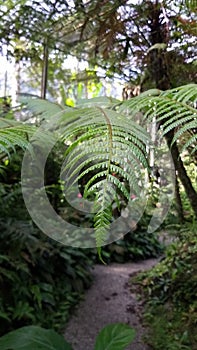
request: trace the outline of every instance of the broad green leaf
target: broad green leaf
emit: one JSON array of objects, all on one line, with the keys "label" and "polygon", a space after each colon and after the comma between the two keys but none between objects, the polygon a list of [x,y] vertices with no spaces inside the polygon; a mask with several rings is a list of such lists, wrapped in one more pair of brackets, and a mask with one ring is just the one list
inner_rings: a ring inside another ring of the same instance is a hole
[{"label": "broad green leaf", "polygon": [[63,337],[52,330],[48,330],[37,326],[27,326],[8,333],[0,338],[0,349],[3,350],[73,350],[69,343],[66,342]]},{"label": "broad green leaf", "polygon": [[124,350],[133,340],[135,336],[135,330],[133,329],[128,325],[121,323],[116,323],[114,324],[110,324],[103,328],[96,338],[96,342],[94,350]]}]

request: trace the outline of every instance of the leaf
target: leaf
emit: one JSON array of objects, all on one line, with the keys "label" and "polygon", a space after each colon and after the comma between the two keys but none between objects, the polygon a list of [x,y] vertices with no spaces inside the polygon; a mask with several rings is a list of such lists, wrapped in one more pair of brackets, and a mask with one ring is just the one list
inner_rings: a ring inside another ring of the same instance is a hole
[{"label": "leaf", "polygon": [[[144,115],[144,119],[148,122],[156,117],[158,122],[162,125],[162,134],[163,136],[173,129],[175,133],[172,143],[180,139],[183,134],[197,128],[197,112],[196,108],[197,92],[197,84],[187,84],[170,90],[160,91],[156,89],[149,90],[142,94],[129,100],[123,102],[120,111],[125,113],[126,111],[131,119],[136,113],[142,112]],[[196,141],[196,137],[192,134],[186,142],[181,151],[184,150],[194,142]],[[181,147],[184,142],[184,140],[181,140]]]},{"label": "leaf", "polygon": [[0,338],[0,349],[3,350],[73,350],[69,343],[66,342],[63,337],[52,330],[48,330],[37,326],[27,326],[8,333]]},{"label": "leaf", "polygon": [[149,48],[147,52],[149,53],[151,51],[155,49],[162,50],[166,49],[167,45],[164,43],[157,43],[155,44]]},{"label": "leaf", "polygon": [[135,336],[135,330],[133,329],[128,325],[121,323],[113,323],[115,324],[110,324],[103,328],[96,338],[96,342],[94,350],[124,350],[133,340]]},{"label": "leaf", "polygon": [[9,152],[11,149],[15,152],[15,146],[19,146],[23,149],[27,148],[29,146],[28,137],[32,135],[35,130],[34,127],[33,127],[29,125],[25,125],[17,121],[13,120],[5,120],[2,118],[0,118],[0,153],[6,153],[10,156]]}]

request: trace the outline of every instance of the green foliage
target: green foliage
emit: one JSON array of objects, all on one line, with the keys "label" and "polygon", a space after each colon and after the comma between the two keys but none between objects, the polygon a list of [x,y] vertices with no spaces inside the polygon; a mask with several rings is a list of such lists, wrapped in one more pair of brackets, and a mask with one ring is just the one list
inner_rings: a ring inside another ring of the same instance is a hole
[{"label": "green foliage", "polygon": [[[158,239],[157,234],[153,233],[147,233],[147,229],[143,227],[140,223],[135,231],[131,231],[125,235],[123,239],[117,241],[103,247],[102,250],[102,254],[103,258],[106,263],[113,262],[123,263],[127,261],[132,261],[143,260],[148,258],[157,257],[162,254],[163,248]],[[147,215],[147,219],[149,218]]]},{"label": "green foliage", "polygon": [[[90,267],[92,264],[92,254],[87,255],[85,251],[73,248],[67,248],[48,238],[35,227],[27,213],[23,200],[20,185],[20,171],[23,154],[22,150],[18,150],[17,153],[12,154],[9,160],[7,157],[4,162],[4,173],[0,177],[0,232],[1,230],[0,240],[0,335],[10,330],[30,324],[41,325],[45,327],[52,327],[57,330],[62,329],[69,317],[70,313],[73,308],[81,299],[85,289],[89,287],[91,283]],[[54,183],[56,179],[55,167],[52,166],[53,171],[48,173],[47,183]]]},{"label": "green foliage", "polygon": [[145,296],[148,302],[147,306],[146,317],[147,321],[150,326],[150,342],[155,350],[162,349],[165,343],[165,348],[170,350],[187,349],[195,349],[197,344],[196,331],[197,303],[196,295],[197,281],[197,237],[196,239],[197,225],[195,221],[193,223],[179,230],[175,242],[167,249],[165,258],[151,270],[140,275],[137,280],[141,287],[141,291]]},{"label": "green foliage", "polygon": [[26,104],[30,103],[31,105],[31,111],[33,115],[34,119],[36,116],[37,120],[37,124],[41,122],[40,117],[43,119],[47,120],[45,121],[49,120],[64,111],[65,109],[59,105],[55,103],[51,103],[48,101],[41,99],[39,99],[39,106],[37,102],[38,98],[39,97],[33,97],[32,95],[26,94],[20,94],[19,100],[23,105],[23,103]]},{"label": "green foliage", "polygon": [[[43,350],[72,350],[71,345],[61,336],[52,330],[43,329],[43,328],[35,326],[28,326],[16,330],[9,333],[0,338],[0,344],[1,350]],[[104,327],[100,332],[97,337],[95,346],[93,350],[124,350],[133,340],[135,336],[135,331],[129,326],[125,324],[119,323],[111,324]]]},{"label": "green foliage", "polygon": [[[94,216],[94,223],[96,242],[98,249],[105,243],[108,230],[109,230],[113,215],[112,210],[112,204],[115,200],[121,207],[121,201],[126,203],[130,201],[130,191],[140,194],[140,176],[141,164],[147,168],[146,147],[146,143],[150,140],[145,130],[136,123],[113,109],[118,102],[105,98],[88,101],[88,104],[81,104],[80,107],[68,109],[61,113],[56,126],[52,120],[48,127],[51,130],[55,129],[58,136],[64,143],[68,145],[65,155],[67,160],[62,173],[63,177],[66,179],[65,184],[67,195],[72,192],[73,186],[79,181],[86,179],[85,184],[82,189],[84,198],[90,199],[94,199],[94,205],[96,213]],[[43,118],[51,115],[53,105],[44,101],[45,104],[44,115],[42,107],[43,102],[39,100],[27,100],[28,107],[32,110],[40,110],[40,114]],[[49,112],[47,115],[46,111],[46,107]]]},{"label": "green foliage", "polygon": [[[191,84],[163,92],[156,89],[148,91],[135,98],[121,103],[107,98],[99,98],[85,101],[76,108],[70,108],[59,114],[57,125],[50,124],[50,119],[53,114],[54,104],[34,99],[25,101],[30,109],[39,113],[43,118],[47,118],[51,130],[55,129],[59,138],[68,145],[65,155],[67,160],[63,172],[67,194],[72,192],[72,188],[79,181],[83,182],[82,194],[84,198],[94,200],[94,223],[96,242],[99,254],[101,259],[100,247],[104,244],[113,219],[113,202],[117,203],[119,210],[129,203],[131,190],[139,196],[140,190],[140,183],[142,176],[141,167],[148,168],[148,163],[146,153],[146,145],[150,142],[147,134],[143,128],[133,121],[137,113],[142,112],[144,120],[152,120],[156,115],[159,124],[162,120],[162,131],[163,135],[172,130],[176,130],[173,142],[179,139],[185,131],[189,135],[182,150],[185,150],[188,146],[193,147],[192,153],[196,148],[196,110],[194,105],[197,94],[197,88],[195,84]],[[192,137],[189,131],[193,132]],[[42,103],[45,106],[43,110]]]},{"label": "green foliage", "polygon": [[152,350],[188,350],[195,349],[195,338],[196,338],[194,334],[189,334],[188,329],[187,331],[188,326],[185,322],[185,320],[182,314],[179,310],[174,310],[172,305],[155,306],[148,309],[145,315],[145,322],[148,327],[149,331],[147,335],[147,341],[150,346]]},{"label": "green foliage", "polygon": [[[163,135],[171,130],[176,130],[173,142],[179,138],[185,132],[193,132],[192,136],[187,139],[183,149],[193,146],[193,153],[196,148],[196,125],[194,104],[197,94],[196,84],[192,84],[163,92],[156,90],[150,90],[131,100],[122,103],[106,98],[102,98],[90,100],[76,108],[68,108],[64,111],[58,105],[23,95],[23,102],[27,103],[29,109],[46,122],[39,137],[49,139],[50,134],[47,129],[53,132],[52,139],[56,135],[63,143],[68,145],[64,156],[67,160],[63,170],[63,175],[66,179],[65,185],[67,194],[71,193],[74,185],[79,181],[83,182],[82,194],[84,198],[94,200],[94,223],[96,243],[100,255],[100,247],[104,244],[113,219],[113,203],[116,202],[119,210],[129,203],[131,190],[136,194],[140,193],[140,183],[142,176],[141,167],[146,168],[148,164],[146,152],[146,146],[149,142],[149,138],[145,130],[132,120],[136,113],[143,112],[145,120],[151,120],[156,114],[158,122],[162,121]],[[45,136],[44,128],[47,132]],[[55,112],[56,118],[53,118]]]},{"label": "green foliage", "polygon": [[161,91],[157,89],[149,90],[134,98],[123,103],[121,109],[122,112],[129,109],[131,116],[133,116],[140,111],[144,113],[144,119],[148,119],[150,121],[156,116],[158,123],[162,122],[162,132],[163,136],[173,129],[175,132],[173,142],[180,140],[180,137],[185,133],[190,133],[188,139],[182,147],[182,151],[193,145],[192,153],[196,152],[196,145],[197,135],[196,131],[197,125],[197,112],[195,106],[195,102],[197,98],[197,84],[188,84],[180,87],[165,91]]},{"label": "green foliage", "polygon": [[29,136],[31,136],[35,130],[34,129],[34,128],[23,124],[13,120],[3,119],[5,118],[0,118],[0,155],[3,154],[9,154],[9,152],[15,150],[15,147],[18,146],[24,149],[28,146],[28,142]]},{"label": "green foliage", "polygon": [[148,294],[154,301],[161,302],[171,301],[178,306],[180,304],[182,308],[187,308],[191,302],[195,300],[195,289],[197,285],[196,275],[197,263],[196,265],[197,252],[196,225],[194,223],[193,232],[189,230],[184,233],[185,229],[181,233],[180,229],[179,239],[169,246],[166,252],[166,257],[155,267],[149,272],[145,274],[145,278],[143,281],[143,285]]},{"label": "green foliage", "polygon": [[119,323],[115,324],[110,324],[103,328],[97,337],[95,346],[94,350],[124,350],[133,340],[135,336],[135,331],[129,326],[125,324]]},{"label": "green foliage", "polygon": [[1,287],[0,298],[1,311],[0,318],[5,321],[1,323],[0,332],[3,333],[8,329],[13,329],[23,325],[27,325],[31,323],[54,328],[59,330],[68,319],[71,309],[80,300],[84,290],[90,285],[91,281],[90,272],[88,271],[91,261],[82,250],[71,248],[67,248],[62,246],[40,234],[38,230],[32,225],[31,221],[22,221],[7,219],[6,223],[2,219],[0,223],[1,233],[0,266],[0,283]]},{"label": "green foliage", "polygon": [[9,97],[0,97],[0,118],[5,118],[6,116],[6,119],[13,119],[13,111],[11,109],[11,98]]},{"label": "green foliage", "polygon": [[[183,59],[182,67],[190,65],[190,61],[195,57],[192,32],[195,36],[196,30],[191,31],[188,41],[188,33],[185,27],[190,27],[190,22],[195,27],[195,18],[191,11],[195,11],[196,7],[195,1],[173,1],[173,8],[170,2],[158,3],[158,10],[153,12],[154,2],[141,0],[137,3],[123,3],[115,1],[101,3],[97,0],[85,3],[78,1],[71,3],[61,0],[57,0],[54,7],[54,2],[50,0],[44,5],[33,0],[29,4],[22,0],[17,2],[17,9],[14,1],[7,1],[1,0],[1,9],[0,40],[3,45],[8,44],[8,55],[24,62],[30,60],[37,80],[37,66],[41,64],[41,53],[43,42],[47,38],[50,53],[49,66],[49,81],[53,77],[53,86],[57,85],[57,80],[61,85],[61,90],[65,85],[65,77],[58,75],[56,71],[65,73],[65,69],[60,69],[59,57],[62,53],[64,58],[69,54],[91,62],[93,66],[97,65],[105,69],[104,75],[111,78],[117,73],[121,74],[121,78],[125,78],[125,81],[134,81],[147,66],[147,52],[151,45],[150,40],[151,26],[155,25],[153,16],[158,14],[163,29],[163,23],[166,23],[166,17],[170,23],[170,31],[166,26],[163,36],[173,50],[168,51],[168,61],[173,65],[174,53]],[[169,77],[174,81],[179,80],[185,68],[172,76],[172,71],[169,66]],[[189,19],[184,27],[180,25],[180,16]],[[195,80],[195,71],[192,75],[189,70],[187,81]],[[51,70],[51,61],[56,55],[56,66]],[[162,39],[158,38],[158,43],[163,43]],[[133,59],[137,61],[137,65],[133,65]],[[175,47],[178,40],[179,44],[178,49]],[[149,78],[148,85],[152,83]],[[84,76],[79,80],[84,81]]]},{"label": "green foliage", "polygon": [[85,252],[79,249],[67,248],[48,238],[37,229],[33,224],[25,208],[23,201],[19,182],[21,161],[23,156],[22,152],[16,152],[6,164],[4,174],[1,179],[0,188],[0,261],[0,334],[24,325],[34,324],[46,327],[52,327],[58,330],[62,328],[68,319],[71,310],[81,298],[85,289],[91,285],[90,267],[92,263],[92,258],[90,253],[88,258]]},{"label": "green foliage", "polygon": [[27,326],[16,330],[9,333],[0,338],[0,348],[3,350],[36,350],[72,350],[71,346],[66,342],[64,338],[52,330],[48,330],[35,326]]}]

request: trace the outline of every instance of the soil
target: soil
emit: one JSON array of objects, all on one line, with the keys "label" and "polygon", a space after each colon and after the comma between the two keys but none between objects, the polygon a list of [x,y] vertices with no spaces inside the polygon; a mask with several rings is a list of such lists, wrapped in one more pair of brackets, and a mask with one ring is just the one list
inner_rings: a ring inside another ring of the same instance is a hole
[{"label": "soil", "polygon": [[97,265],[94,267],[93,274],[94,280],[92,286],[86,293],[84,299],[79,305],[69,322],[65,331],[65,339],[71,343],[74,350],[93,350],[97,334],[104,326],[110,323],[120,322],[127,323],[135,329],[137,333],[134,342],[126,350],[150,350],[150,348],[145,344],[143,339],[146,331],[142,323],[143,304],[138,300],[137,291],[137,287],[133,286],[130,289],[129,280],[132,275],[145,270],[149,269],[157,263],[158,259],[150,259],[137,263],[130,263],[120,264],[114,263],[106,266],[104,265]]}]

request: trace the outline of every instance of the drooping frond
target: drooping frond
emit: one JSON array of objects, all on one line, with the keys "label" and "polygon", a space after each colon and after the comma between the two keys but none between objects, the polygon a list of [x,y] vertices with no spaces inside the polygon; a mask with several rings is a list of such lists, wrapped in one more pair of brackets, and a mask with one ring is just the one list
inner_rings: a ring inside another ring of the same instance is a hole
[{"label": "drooping frond", "polygon": [[190,132],[191,136],[182,148],[184,149],[193,144],[194,146],[194,150],[196,150],[197,134],[197,111],[196,107],[197,99],[197,84],[191,84],[165,91],[161,91],[156,89],[148,91],[128,101],[124,102],[121,108],[122,111],[129,110],[130,115],[134,115],[140,111],[144,114],[144,119],[152,120],[155,116],[158,123],[162,124],[163,135],[167,134],[171,129],[175,131],[172,143],[176,141],[186,132]]},{"label": "drooping frond", "polygon": [[[107,242],[108,236],[113,218],[113,204],[122,201],[126,203],[130,202],[131,194],[140,192],[140,179],[141,169],[147,166],[146,149],[146,145],[149,141],[148,135],[143,128],[133,121],[128,119],[125,115],[119,113],[117,106],[122,102],[106,98],[91,101],[87,100],[77,108],[70,108],[59,114],[58,122],[55,127],[60,139],[68,146],[65,155],[65,159],[61,177],[65,182],[66,193],[72,192],[74,187],[81,183],[83,188],[78,190],[82,193],[83,197],[93,203],[94,224],[96,245],[100,255],[100,247]],[[46,100],[46,116],[48,109]],[[37,107],[39,110],[39,101],[37,101]]]},{"label": "drooping frond", "polygon": [[[112,219],[112,205],[118,196],[128,202],[130,199],[130,193],[140,193],[139,176],[142,166],[147,168],[146,149],[146,144],[149,140],[148,136],[144,130],[139,125],[116,112],[110,109],[104,109],[100,107],[74,109],[71,113],[65,113],[60,122],[61,126],[61,131],[64,142],[70,144],[66,153],[67,159],[64,171],[66,175],[66,182],[67,190],[78,183],[83,178],[89,179],[84,186],[84,192],[83,194],[85,198],[93,198],[95,204],[94,209],[95,213],[94,217],[96,238],[97,247],[101,247],[105,243]],[[71,114],[72,113],[72,123],[70,122]]]},{"label": "drooping frond", "polygon": [[10,151],[11,150],[15,150],[15,147],[18,146],[21,148],[25,149],[29,144],[29,139],[35,130],[33,127],[29,126],[13,120],[9,120],[2,118],[0,118],[0,153],[9,155]]}]

